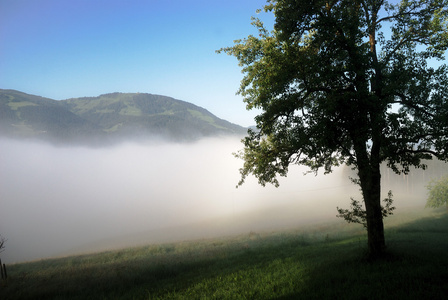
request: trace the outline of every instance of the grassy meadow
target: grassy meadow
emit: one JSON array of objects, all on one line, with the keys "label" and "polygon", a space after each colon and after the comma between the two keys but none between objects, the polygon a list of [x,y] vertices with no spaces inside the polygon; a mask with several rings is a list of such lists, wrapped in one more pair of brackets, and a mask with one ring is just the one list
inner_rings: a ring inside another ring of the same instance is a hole
[{"label": "grassy meadow", "polygon": [[397,213],[386,220],[386,239],[388,251],[384,258],[371,262],[366,256],[366,235],[362,226],[347,224],[341,220],[278,232],[250,232],[239,236],[146,246],[85,255],[51,259],[8,265],[8,280],[0,283],[0,300],[13,299],[446,299],[448,292],[448,215],[444,208],[435,210],[411,210]]}]

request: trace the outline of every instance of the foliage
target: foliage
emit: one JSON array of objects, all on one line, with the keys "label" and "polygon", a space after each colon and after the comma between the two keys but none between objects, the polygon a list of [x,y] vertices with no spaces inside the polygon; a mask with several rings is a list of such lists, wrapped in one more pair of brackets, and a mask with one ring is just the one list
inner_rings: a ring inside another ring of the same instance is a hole
[{"label": "foliage", "polygon": [[[350,209],[344,209],[337,207],[338,215],[336,216],[342,218],[349,223],[357,223],[363,225],[367,230],[367,220],[366,222],[367,217],[366,212],[363,208],[360,202],[351,197],[351,204]],[[393,200],[392,198],[393,196],[392,191],[388,191],[388,197],[383,200],[384,204],[381,209],[383,218],[392,215],[395,208],[392,204]]]},{"label": "foliage", "polygon": [[248,109],[260,109],[261,113],[255,118],[258,130],[250,132],[243,141],[244,149],[236,155],[244,160],[240,185],[250,173],[257,177],[260,184],[271,183],[278,186],[277,176],[286,176],[290,164],[307,165],[312,173],[322,169],[328,174],[336,166],[344,164],[353,166],[357,170],[366,212],[369,246],[374,253],[385,248],[382,218],[380,178],[380,165],[383,161],[396,173],[409,172],[411,166],[425,168],[424,159],[438,158],[448,160],[448,66],[431,67],[427,62],[441,59],[448,46],[448,0],[404,0],[394,4],[383,0],[319,0],[315,1],[297,0],[272,0],[263,8],[267,12],[273,12],[275,16],[274,30],[268,31],[260,19],[254,18],[252,23],[258,30],[258,37],[252,35],[236,41],[236,45],[219,50],[236,57],[245,75],[238,92],[243,96]]},{"label": "foliage", "polygon": [[426,207],[436,208],[442,206],[442,205],[446,205],[448,210],[448,175],[444,176],[438,180],[433,180],[427,185],[428,193],[429,195],[427,200]]}]

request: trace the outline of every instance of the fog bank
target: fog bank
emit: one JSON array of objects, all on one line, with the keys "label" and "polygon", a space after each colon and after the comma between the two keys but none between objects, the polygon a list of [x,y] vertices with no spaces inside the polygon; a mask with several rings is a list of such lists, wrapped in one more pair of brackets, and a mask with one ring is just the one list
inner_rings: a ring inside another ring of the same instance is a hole
[{"label": "fog bank", "polygon": [[[236,189],[242,162],[231,155],[242,147],[238,138],[222,138],[218,139],[206,139],[190,144],[177,144],[169,143],[145,144],[129,143],[107,148],[57,147],[42,143],[0,139],[0,234],[7,239],[5,251],[1,255],[2,260],[9,263],[67,254],[79,251],[104,250],[110,247],[130,246],[140,243],[150,243],[216,236],[256,230],[271,230],[325,220],[336,220],[336,206],[348,207],[350,196],[360,199],[358,188],[348,180],[346,171],[340,170],[325,176],[303,175],[304,168],[292,168],[288,177],[281,180],[279,188],[259,186],[254,178],[249,178],[243,186]],[[411,202],[405,202],[409,197],[395,197],[395,205],[424,205],[424,188],[412,191],[413,197]],[[387,184],[382,188],[387,190]]]}]

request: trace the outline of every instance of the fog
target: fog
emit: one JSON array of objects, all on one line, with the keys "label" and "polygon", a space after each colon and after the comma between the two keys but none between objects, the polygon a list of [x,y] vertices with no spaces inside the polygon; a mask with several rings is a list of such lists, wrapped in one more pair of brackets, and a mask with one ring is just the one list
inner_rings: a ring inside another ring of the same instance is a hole
[{"label": "fog", "polygon": [[[347,179],[347,172],[340,169],[329,175],[302,175],[306,168],[292,167],[288,177],[280,179],[280,188],[259,186],[254,178],[249,178],[243,186],[236,188],[242,161],[233,157],[232,153],[243,147],[238,138],[202,139],[195,143],[186,144],[164,143],[127,143],[105,148],[71,147],[53,146],[49,144],[4,139],[0,141],[0,234],[7,239],[5,250],[1,255],[2,261],[10,263],[143,244],[215,237],[254,231],[266,231],[295,227],[327,220],[336,221],[336,206],[348,208],[351,195],[360,199],[358,188]],[[412,190],[413,201],[409,202],[408,196],[395,198],[395,206],[412,205],[425,206],[424,189]]]}]

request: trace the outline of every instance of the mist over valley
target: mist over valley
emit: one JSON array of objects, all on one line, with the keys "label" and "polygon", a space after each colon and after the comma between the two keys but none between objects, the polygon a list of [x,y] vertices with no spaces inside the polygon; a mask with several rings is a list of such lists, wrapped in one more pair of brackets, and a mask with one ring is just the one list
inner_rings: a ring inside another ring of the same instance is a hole
[{"label": "mist over valley", "polygon": [[[3,261],[14,262],[144,244],[198,239],[261,231],[269,231],[303,226],[328,221],[343,221],[336,218],[336,206],[348,208],[350,197],[360,198],[358,188],[349,181],[350,169],[341,168],[328,175],[303,175],[305,168],[292,168],[287,178],[281,178],[279,189],[272,186],[261,187],[252,177],[240,188],[235,188],[239,178],[238,170],[243,164],[231,154],[242,148],[239,138],[234,136],[203,139],[185,144],[156,141],[144,143],[128,142],[109,147],[55,146],[48,143],[4,138],[0,140],[0,165],[1,233],[7,240],[6,248],[2,255]],[[386,173],[383,186],[384,198],[389,188],[393,188],[396,210],[412,206],[423,207],[426,199],[424,186],[431,176],[420,173],[410,179]]]},{"label": "mist over valley", "polygon": [[[243,186],[236,188],[243,162],[231,155],[244,147],[241,141],[247,129],[218,118],[205,109],[186,102],[159,95],[132,93],[116,93],[58,101],[12,90],[0,90],[0,200],[0,234],[7,239],[6,248],[2,255],[4,261],[15,262],[146,244],[218,237],[253,232],[297,228],[321,222],[345,222],[336,218],[336,207],[349,207],[350,197],[361,199],[359,189],[348,179],[357,175],[348,167],[342,167],[327,175],[303,174],[308,170],[303,167],[291,167],[287,178],[280,178],[280,188],[260,186],[254,177],[249,177]],[[394,194],[394,203],[399,209],[407,206],[423,207],[426,199],[425,185],[429,180],[442,174],[445,167],[433,162],[428,171],[414,171],[408,176],[398,176],[383,167],[383,198],[391,188]]]}]

